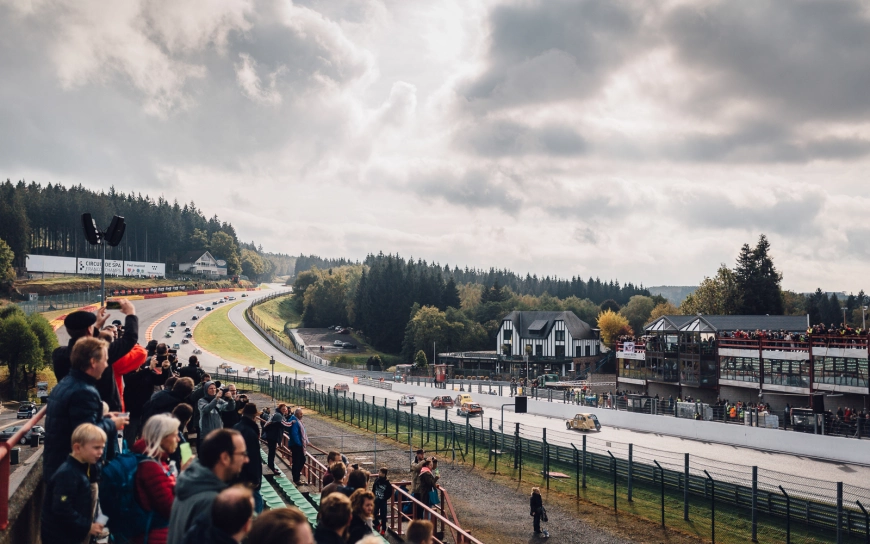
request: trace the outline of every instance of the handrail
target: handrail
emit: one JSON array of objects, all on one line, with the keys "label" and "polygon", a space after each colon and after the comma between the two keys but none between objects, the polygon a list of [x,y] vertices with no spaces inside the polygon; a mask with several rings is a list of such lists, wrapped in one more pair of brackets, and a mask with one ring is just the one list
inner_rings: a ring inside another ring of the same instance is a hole
[{"label": "handrail", "polygon": [[0,530],[4,530],[8,528],[9,524],[9,485],[11,468],[9,452],[13,446],[19,442],[46,414],[48,405],[43,407],[10,438],[4,442],[0,442]]},{"label": "handrail", "polygon": [[[407,515],[402,512],[402,496],[407,497],[408,501],[414,504],[413,509],[420,508],[426,511],[449,527],[454,535],[458,535],[460,538],[454,541],[458,543],[467,541],[473,544],[483,544],[482,542],[471,536],[471,534],[452,522],[441,514],[425,505],[399,486],[401,484],[397,483],[393,485],[393,493],[391,499],[392,505],[399,516],[392,516],[393,523],[392,530],[400,536],[402,535],[401,526],[402,522],[402,518],[413,519],[412,517]],[[396,499],[395,501],[396,493],[399,493],[398,510],[395,509]],[[433,540],[441,544],[443,544],[443,541],[433,536]],[[398,518],[398,530],[395,526]]]}]

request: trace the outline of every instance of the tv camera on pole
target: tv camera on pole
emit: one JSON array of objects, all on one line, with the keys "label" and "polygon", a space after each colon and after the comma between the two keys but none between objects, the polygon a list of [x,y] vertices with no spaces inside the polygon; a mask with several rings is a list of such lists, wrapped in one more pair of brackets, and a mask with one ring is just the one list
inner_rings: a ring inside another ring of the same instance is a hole
[{"label": "tv camera on pole", "polygon": [[101,254],[101,286],[100,303],[101,307],[105,305],[105,269],[106,245],[114,247],[118,245],[121,241],[125,232],[126,226],[124,217],[118,216],[113,216],[110,225],[106,231],[100,231],[95,221],[92,217],[91,213],[84,213],[82,216],[82,223],[86,239],[92,245],[100,245],[102,249]]}]

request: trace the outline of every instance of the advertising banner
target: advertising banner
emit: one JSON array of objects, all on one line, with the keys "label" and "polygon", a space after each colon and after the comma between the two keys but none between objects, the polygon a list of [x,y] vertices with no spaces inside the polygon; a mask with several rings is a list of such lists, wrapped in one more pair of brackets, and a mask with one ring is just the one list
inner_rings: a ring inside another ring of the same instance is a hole
[{"label": "advertising banner", "polygon": [[165,277],[165,263],[144,262],[136,261],[124,261],[124,275],[127,276]]},{"label": "advertising banner", "polygon": [[[78,258],[77,274],[90,274],[97,275],[101,274],[101,259],[85,258]],[[108,276],[119,276],[123,275],[123,262],[118,260],[111,260],[107,259],[105,262],[105,274]]]},{"label": "advertising banner", "polygon": [[28,272],[63,273],[75,274],[76,270],[76,259],[72,257],[60,257],[54,256],[32,255],[28,254],[26,257],[26,266]]}]

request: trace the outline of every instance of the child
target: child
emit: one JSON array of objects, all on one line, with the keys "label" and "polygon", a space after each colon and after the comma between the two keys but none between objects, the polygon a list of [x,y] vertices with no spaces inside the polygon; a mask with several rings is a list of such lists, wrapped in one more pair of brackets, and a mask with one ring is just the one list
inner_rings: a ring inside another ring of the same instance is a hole
[{"label": "child", "polygon": [[90,477],[92,466],[100,462],[107,439],[106,433],[95,425],[86,423],[79,426],[73,431],[71,439],[72,452],[50,478],[47,485],[41,521],[41,542],[54,544],[61,543],[80,544],[90,535],[94,536],[102,534],[104,524],[94,523],[94,507]]},{"label": "child", "polygon": [[388,502],[392,485],[387,478],[388,470],[385,466],[379,470],[379,474],[372,487],[372,491],[375,497],[374,504],[374,508],[375,530],[380,532],[384,536],[387,526],[387,522]]}]

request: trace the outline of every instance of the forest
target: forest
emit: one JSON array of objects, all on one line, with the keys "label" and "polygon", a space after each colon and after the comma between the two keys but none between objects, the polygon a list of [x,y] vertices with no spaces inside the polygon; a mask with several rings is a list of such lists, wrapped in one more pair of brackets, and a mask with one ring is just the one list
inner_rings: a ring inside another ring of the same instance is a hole
[{"label": "forest", "polygon": [[127,229],[120,246],[107,248],[107,259],[166,262],[168,275],[174,273],[180,257],[188,251],[209,249],[217,257],[227,261],[229,274],[244,274],[256,281],[264,281],[276,274],[292,274],[296,259],[287,255],[265,253],[255,242],[240,243],[234,227],[216,216],[208,217],[193,202],[181,204],[176,201],[170,202],[162,196],[155,199],[140,193],[120,193],[112,187],[106,192],[89,190],[80,185],[67,188],[60,184],[14,183],[7,179],[0,187],[0,239],[5,240],[14,254],[14,266],[23,269],[27,253],[74,257],[98,257],[99,246],[89,246],[82,233],[81,214],[90,211],[100,228],[106,228],[113,215],[125,217]]}]

